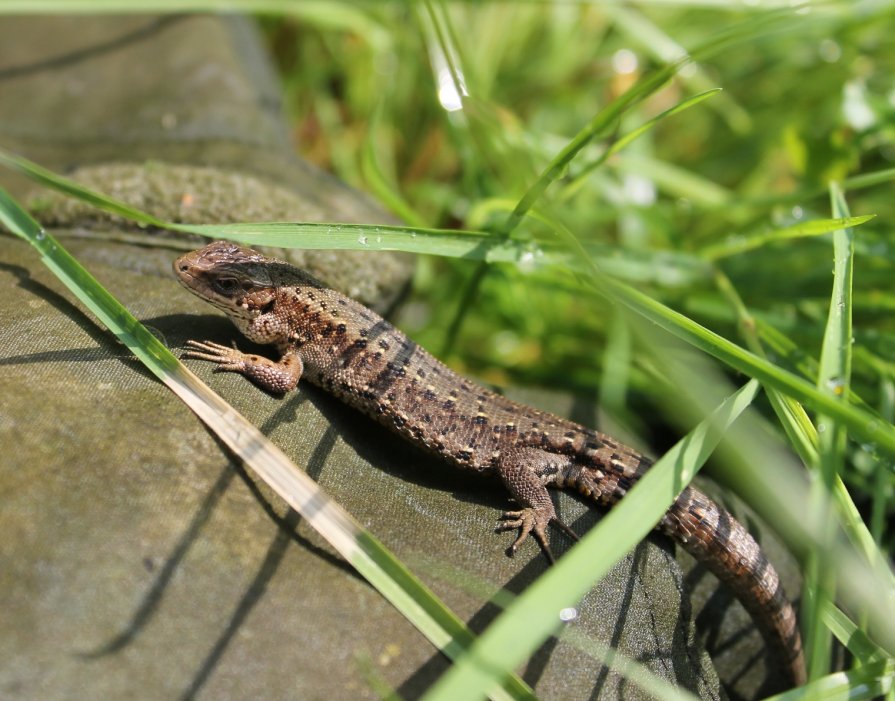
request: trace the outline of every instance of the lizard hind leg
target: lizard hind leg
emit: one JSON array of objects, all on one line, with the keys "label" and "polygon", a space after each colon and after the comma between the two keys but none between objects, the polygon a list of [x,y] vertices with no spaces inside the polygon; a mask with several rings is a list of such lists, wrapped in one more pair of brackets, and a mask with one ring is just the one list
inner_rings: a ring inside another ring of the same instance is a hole
[{"label": "lizard hind leg", "polygon": [[554,525],[574,540],[579,539],[573,530],[558,518],[546,485],[554,482],[569,466],[567,456],[554,454],[535,448],[518,448],[503,452],[497,467],[498,473],[514,500],[522,507],[518,510],[504,512],[496,531],[519,530],[518,536],[507,550],[507,554],[512,556],[529,535],[533,536],[551,564],[555,561],[547,536],[547,526]]}]

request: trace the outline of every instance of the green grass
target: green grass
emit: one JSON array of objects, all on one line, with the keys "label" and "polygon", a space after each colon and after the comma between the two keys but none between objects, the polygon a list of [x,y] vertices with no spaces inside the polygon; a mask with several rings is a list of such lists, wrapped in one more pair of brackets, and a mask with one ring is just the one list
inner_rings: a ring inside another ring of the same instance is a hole
[{"label": "green grass", "polygon": [[[788,1],[746,4],[680,1],[636,4],[374,4],[264,3],[263,26],[282,73],[292,122],[304,155],[378,198],[407,221],[409,227],[229,226],[226,233],[246,241],[285,240],[296,246],[376,247],[432,253],[421,261],[413,294],[427,312],[408,330],[454,366],[497,382],[600,392],[604,407],[633,430],[650,435],[660,455],[749,377],[760,382],[768,401],[761,417],[753,409],[727,433],[728,448],[716,463],[804,558],[807,576],[803,616],[814,687],[785,696],[792,699],[841,694],[857,699],[892,693],[895,620],[891,571],[895,441],[895,326],[893,320],[895,96],[895,2],[818,2],[805,13],[787,9]],[[581,594],[558,581],[558,567],[510,607],[430,695],[434,699],[489,690],[501,667],[519,661],[555,628],[546,613]],[[856,660],[846,673],[830,674],[826,652],[833,637],[848,645]],[[449,112],[438,101],[438,79],[467,93],[461,110]],[[600,544],[585,547],[597,577],[620,553],[601,551]],[[536,634],[518,636],[520,617],[545,621]],[[619,531],[635,535],[643,524],[621,511]],[[682,345],[699,371],[672,363]],[[519,644],[512,657],[501,652],[507,634]],[[800,478],[807,471],[814,485],[806,491]],[[482,659],[496,676],[480,675]]]},{"label": "green grass", "polygon": [[[30,243],[41,256],[41,261],[62,281],[72,294],[100,320],[104,326],[132,351],[141,362],[203,421],[236,456],[313,527],[372,585],[425,636],[448,657],[456,659],[472,646],[474,636],[464,623],[385,547],[346,512],[254,426],[195,376],[73,257],[58,240],[48,233],[4,190],[0,187],[0,222],[8,231]],[[39,182],[137,222],[146,222],[150,216],[100,193],[93,192],[26,161],[3,154],[3,160]],[[532,690],[515,675],[507,674],[493,691],[494,699],[534,699]],[[166,224],[155,219],[154,225]]]}]

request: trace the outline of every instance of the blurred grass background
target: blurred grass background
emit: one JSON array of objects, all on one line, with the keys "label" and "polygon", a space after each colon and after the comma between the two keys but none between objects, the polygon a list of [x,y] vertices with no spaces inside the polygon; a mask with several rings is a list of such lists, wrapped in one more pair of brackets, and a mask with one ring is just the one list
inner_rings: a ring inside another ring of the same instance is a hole
[{"label": "blurred grass background", "polygon": [[[501,223],[549,162],[599,111],[650,71],[691,51],[697,59],[587,148],[535,205],[544,218],[567,228],[596,258],[598,265],[727,338],[746,345],[736,307],[741,299],[771,360],[815,381],[832,284],[832,235],[765,241],[764,233],[831,215],[827,183],[844,180],[850,212],[879,216],[856,230],[853,391],[891,421],[895,398],[891,223],[895,149],[895,4],[884,2],[811,3],[794,10],[789,2],[746,2],[387,4],[312,3],[261,20],[282,74],[294,131],[303,156],[377,197],[408,222],[429,226],[500,230]],[[519,265],[491,265],[479,280],[476,263],[423,258],[403,326],[452,365],[492,382],[598,392],[602,407],[648,436],[654,417],[637,418],[667,380],[643,348],[631,343],[625,317],[581,298],[563,269],[541,269],[535,256]],[[844,477],[875,536],[891,553],[893,472],[871,445],[852,444]],[[716,87],[724,91],[665,120],[604,162],[597,161],[615,138],[693,95]],[[530,216],[510,235],[534,242],[552,239],[552,228]]]}]

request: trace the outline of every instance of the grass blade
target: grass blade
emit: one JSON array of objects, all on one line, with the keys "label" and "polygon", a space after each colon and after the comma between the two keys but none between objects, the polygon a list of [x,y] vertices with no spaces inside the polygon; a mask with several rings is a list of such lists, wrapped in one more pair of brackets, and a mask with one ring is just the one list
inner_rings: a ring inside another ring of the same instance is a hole
[{"label": "grass blade", "polygon": [[715,261],[725,257],[736,255],[753,250],[774,242],[792,239],[816,236],[858,226],[873,219],[876,215],[863,215],[863,216],[813,220],[800,223],[786,228],[774,230],[751,236],[743,237],[735,237],[723,242],[705,247],[700,252],[702,256],[708,260]]},{"label": "grass blade", "polygon": [[563,189],[562,198],[567,199],[576,193],[583,184],[588,175],[604,163],[612,156],[642,136],[664,119],[684,111],[721,92],[721,88],[714,88],[689,97],[648,120],[635,129],[623,135],[613,142],[599,157],[583,166]]},{"label": "grass blade", "polygon": [[881,698],[885,694],[891,693],[895,676],[895,662],[889,660],[868,665],[846,672],[835,673],[816,680],[803,687],[769,697],[764,701],[833,701],[837,700],[858,701]]},{"label": "grass blade", "polygon": [[[766,386],[765,389],[772,406],[792,446],[801,458],[805,465],[819,470],[818,433],[802,404],[772,386]],[[735,308],[740,327],[750,349],[757,355],[766,360],[762,341],[766,341],[776,353],[783,357],[793,354],[797,349],[794,343],[782,334],[751,316],[726,276],[718,272],[716,278],[719,287]],[[853,541],[870,563],[880,556],[877,542],[860,515],[859,511],[841,478],[837,475],[834,482],[832,495],[843,521],[844,527]],[[817,364],[807,355],[800,364],[800,371],[817,376]],[[889,575],[888,586],[895,586],[895,580]],[[848,399],[855,401],[856,395],[851,391]]]},{"label": "grass blade", "polygon": [[446,701],[482,698],[498,685],[503,676],[527,658],[561,623],[559,611],[575,606],[584,594],[622,557],[650,532],[679,492],[706,460],[727,428],[751,402],[758,389],[758,383],[752,381],[728,398],[717,410],[666,453],[632,489],[617,506],[552,568],[509,605],[507,609],[423,698],[427,701]]},{"label": "grass blade", "polygon": [[626,284],[608,277],[604,277],[598,281],[600,292],[619,302],[693,346],[716,358],[728,366],[779,390],[796,400],[843,423],[854,435],[891,453],[895,453],[895,428],[890,424],[867,412],[839,401],[803,379],[752,353]]},{"label": "grass blade", "polygon": [[214,238],[226,238],[252,245],[265,245],[288,248],[340,250],[400,251],[495,262],[517,263],[536,253],[543,261],[562,265],[577,266],[576,260],[557,245],[537,245],[503,239],[497,235],[476,231],[429,229],[417,227],[339,223],[268,222],[191,225],[161,220],[143,211],[56,174],[22,157],[0,149],[0,163],[50,188],[72,196],[105,211],[144,225]]},{"label": "grass blade", "polygon": [[[852,231],[843,227],[833,234],[834,270],[832,297],[823,342],[817,383],[818,389],[840,403],[848,402],[851,367],[852,324],[851,301],[854,245]],[[806,576],[805,590],[806,594],[805,621],[807,632],[806,656],[810,679],[816,679],[828,673],[833,637],[822,619],[822,611],[834,599],[836,585],[834,577],[835,569],[826,559],[824,550],[810,553]],[[844,463],[847,433],[846,426],[836,418],[820,415],[818,419],[820,479],[813,483],[813,506],[819,510],[825,509],[829,494],[834,492]],[[848,210],[840,188],[832,183],[830,190],[833,214],[840,217],[848,217]]]},{"label": "grass blade", "polygon": [[689,62],[689,58],[685,57],[666,65],[643,78],[631,88],[595,115],[551,161],[519,201],[516,207],[504,221],[497,232],[504,236],[509,236],[550,185],[559,178],[569,164],[588,143],[599,136],[608,134],[623,113],[655,92],[685,65]]},{"label": "grass blade", "polygon": [[[42,260],[83,304],[95,314],[153,373],[197,414],[235,454],[313,527],[426,637],[448,656],[455,659],[475,638],[458,617],[454,614],[388,550],[332,499],[254,426],[196,377],[51,236],[46,233],[4,190],[0,189],[0,221],[14,233],[32,244],[41,254]],[[505,691],[495,691],[497,698],[533,699],[533,692],[517,677],[507,677]]]}]

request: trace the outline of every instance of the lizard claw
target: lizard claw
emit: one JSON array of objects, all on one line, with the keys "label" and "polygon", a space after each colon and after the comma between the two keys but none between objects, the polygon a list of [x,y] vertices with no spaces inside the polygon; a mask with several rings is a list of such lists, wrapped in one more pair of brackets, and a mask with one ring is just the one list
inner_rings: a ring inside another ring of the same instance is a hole
[{"label": "lizard claw", "polygon": [[576,542],[580,540],[579,536],[565,523],[558,518],[554,517],[551,521],[551,524],[555,526],[564,533],[572,540]]}]

